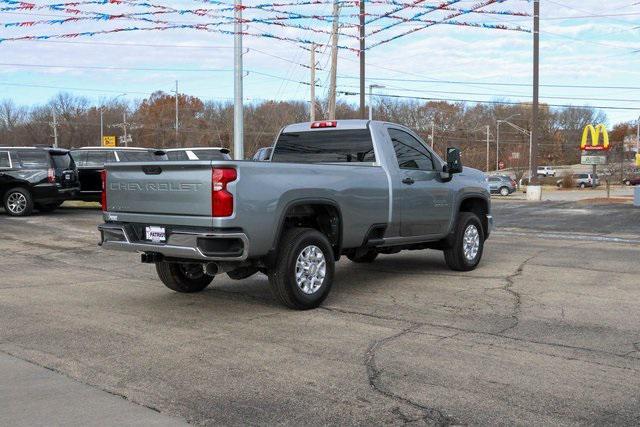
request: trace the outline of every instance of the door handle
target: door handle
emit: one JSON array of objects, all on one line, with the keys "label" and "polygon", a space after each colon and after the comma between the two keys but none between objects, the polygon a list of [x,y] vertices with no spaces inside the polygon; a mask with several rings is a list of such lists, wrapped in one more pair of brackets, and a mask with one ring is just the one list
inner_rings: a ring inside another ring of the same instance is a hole
[{"label": "door handle", "polygon": [[409,185],[415,184],[414,183],[414,179],[407,177],[402,180],[402,183]]}]

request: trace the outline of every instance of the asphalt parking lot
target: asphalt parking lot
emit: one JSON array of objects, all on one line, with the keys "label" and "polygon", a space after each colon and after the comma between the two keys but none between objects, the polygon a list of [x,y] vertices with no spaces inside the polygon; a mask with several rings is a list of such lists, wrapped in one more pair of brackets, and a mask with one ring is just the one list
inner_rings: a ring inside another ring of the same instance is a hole
[{"label": "asphalt parking lot", "polygon": [[[101,251],[96,245],[101,214],[97,209],[63,208],[52,214],[13,219],[0,212],[0,379],[0,410],[5,424],[32,425],[43,419],[81,424],[105,421],[103,410],[126,414],[111,401],[75,415],[65,410],[78,403],[71,391],[65,405],[58,380],[86,389],[127,404],[132,417],[120,419],[122,424],[181,424],[375,424],[640,424],[640,211],[628,204],[604,205],[558,201],[533,204],[515,200],[499,200],[493,205],[498,229],[486,244],[484,261],[473,273],[449,272],[439,251],[418,251],[382,256],[372,265],[353,264],[344,258],[337,266],[335,288],[322,308],[304,313],[284,309],[272,299],[263,274],[238,282],[221,275],[200,295],[173,294],[160,283],[152,266],[141,264],[134,254]],[[47,369],[56,399],[25,403],[33,393],[16,373],[17,369]]]}]

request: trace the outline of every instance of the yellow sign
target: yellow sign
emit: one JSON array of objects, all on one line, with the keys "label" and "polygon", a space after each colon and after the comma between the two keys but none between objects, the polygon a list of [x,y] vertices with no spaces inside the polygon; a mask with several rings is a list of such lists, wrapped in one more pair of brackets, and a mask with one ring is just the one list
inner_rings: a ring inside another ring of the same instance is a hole
[{"label": "yellow sign", "polygon": [[640,168],[640,153],[638,153],[637,155],[636,153],[635,159],[635,163],[636,167]]},{"label": "yellow sign", "polygon": [[116,147],[116,136],[103,136],[102,141],[102,146],[105,147]]},{"label": "yellow sign", "polygon": [[[600,124],[594,127],[594,126],[590,124],[585,127],[582,135],[581,146],[580,145],[581,150],[585,150],[589,151],[592,150],[596,151],[609,149],[609,138],[607,130],[604,124]],[[603,137],[602,144],[600,144],[600,139],[601,135]],[[588,145],[589,136],[591,139],[591,145]]]}]

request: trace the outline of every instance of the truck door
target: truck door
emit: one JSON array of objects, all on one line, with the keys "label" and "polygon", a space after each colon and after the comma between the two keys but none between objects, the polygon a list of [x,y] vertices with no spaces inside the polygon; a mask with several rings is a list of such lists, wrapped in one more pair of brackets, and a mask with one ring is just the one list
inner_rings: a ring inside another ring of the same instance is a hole
[{"label": "truck door", "polygon": [[436,169],[439,165],[431,152],[422,142],[406,131],[394,128],[387,128],[391,139],[398,163],[399,172],[398,178],[401,182],[397,195],[400,199],[400,216],[401,220],[400,235],[404,237],[417,236],[437,235],[444,234],[448,228],[452,206],[452,196],[449,186],[440,180],[440,171]]}]

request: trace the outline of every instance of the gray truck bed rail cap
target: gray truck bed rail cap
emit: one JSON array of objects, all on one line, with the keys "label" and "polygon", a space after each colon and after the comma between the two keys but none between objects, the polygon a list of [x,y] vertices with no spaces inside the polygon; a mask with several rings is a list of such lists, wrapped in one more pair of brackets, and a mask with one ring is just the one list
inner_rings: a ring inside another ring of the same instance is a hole
[{"label": "gray truck bed rail cap", "polygon": [[[316,131],[345,130],[366,129],[370,120],[354,119],[352,120],[336,120],[337,124],[335,127],[313,128],[311,127],[313,122],[304,122],[287,125],[282,131],[286,133],[293,132]],[[315,121],[318,122],[324,122],[322,121]]]}]

